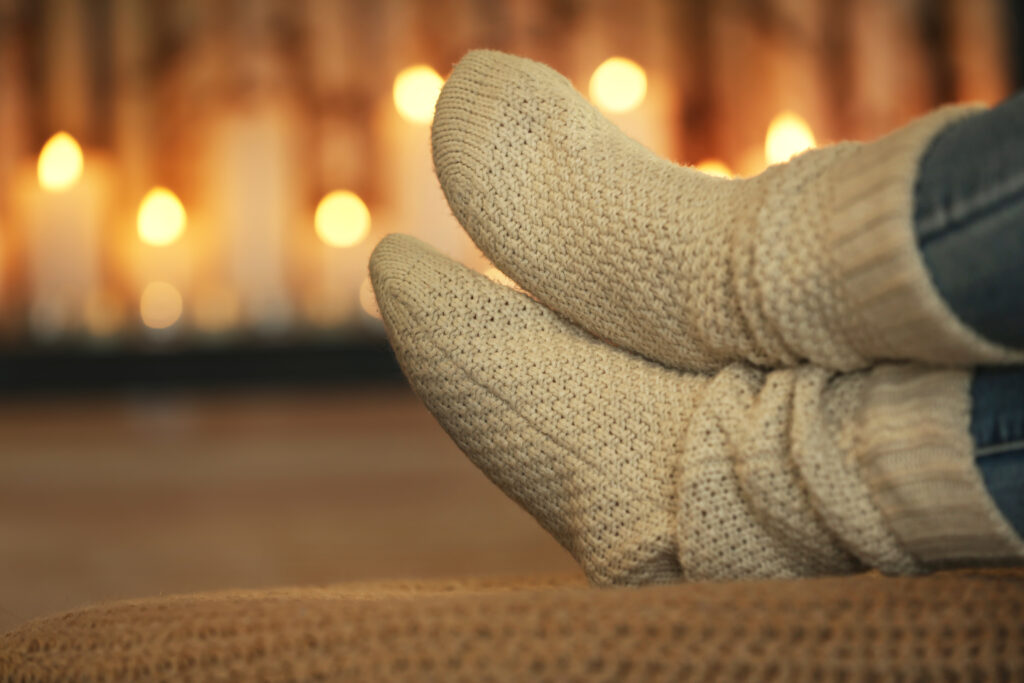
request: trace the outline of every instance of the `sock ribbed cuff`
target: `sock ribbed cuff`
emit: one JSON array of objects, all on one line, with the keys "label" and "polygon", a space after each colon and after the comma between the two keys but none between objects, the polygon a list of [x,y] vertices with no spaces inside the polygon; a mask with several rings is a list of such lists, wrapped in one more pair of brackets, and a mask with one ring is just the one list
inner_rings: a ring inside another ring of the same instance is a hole
[{"label": "sock ribbed cuff", "polygon": [[969,373],[957,370],[922,372],[909,365],[880,366],[871,372],[863,398],[855,456],[856,465],[884,519],[903,547],[928,569],[970,565],[1011,563],[1024,561],[1024,543],[1005,520],[989,496],[974,461],[973,446],[969,430]]},{"label": "sock ribbed cuff", "polygon": [[837,162],[829,172],[832,216],[827,245],[845,301],[844,334],[853,348],[866,358],[911,358],[946,365],[967,365],[1024,362],[1024,355],[988,341],[961,322],[937,292],[919,252],[913,230],[914,190],[919,160],[936,134],[953,122],[979,110],[972,106],[951,106],[940,109]]}]

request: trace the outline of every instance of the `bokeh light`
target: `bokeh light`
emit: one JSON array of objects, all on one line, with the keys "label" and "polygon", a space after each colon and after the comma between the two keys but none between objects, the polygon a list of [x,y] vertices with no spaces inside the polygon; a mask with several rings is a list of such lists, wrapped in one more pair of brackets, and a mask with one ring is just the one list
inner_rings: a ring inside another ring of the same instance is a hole
[{"label": "bokeh light", "polygon": [[157,187],[150,190],[144,197],[140,204],[137,216],[137,228],[139,237],[144,243],[154,246],[166,246],[178,240],[184,232],[187,221],[187,216],[183,205],[176,195],[169,189],[162,187]]},{"label": "bokeh light", "polygon": [[55,134],[45,143],[39,155],[37,173],[40,186],[49,192],[60,192],[70,189],[79,181],[82,175],[84,166],[84,156],[81,148],[75,139],[69,134],[63,131]]},{"label": "bokeh light", "polygon": [[396,76],[393,87],[393,96],[395,107],[404,120],[417,124],[429,124],[433,118],[436,102],[445,80],[432,68],[426,65],[416,65],[404,69]]},{"label": "bokeh light", "polygon": [[157,330],[168,328],[180,319],[183,309],[183,299],[178,289],[169,283],[161,281],[156,281],[148,284],[143,291],[140,301],[140,312],[143,323],[149,328]]},{"label": "bokeh light", "polygon": [[315,230],[320,239],[326,244],[333,247],[347,247],[355,245],[362,241],[369,233],[371,222],[370,212],[361,198],[353,192],[345,190],[329,192],[318,204],[314,217]]},{"label": "bokeh light", "polygon": [[630,111],[640,106],[645,98],[647,90],[647,77],[643,68],[634,61],[621,57],[611,57],[598,66],[591,77],[589,85],[590,99],[603,111],[618,113]]},{"label": "bokeh light", "polygon": [[489,266],[483,273],[487,278],[497,283],[510,288],[518,289],[518,285],[510,278],[497,268],[493,266]]},{"label": "bokeh light", "polygon": [[694,167],[698,170],[708,175],[725,178],[731,178],[733,175],[732,170],[722,161],[714,158],[710,158],[701,161]]},{"label": "bokeh light", "polygon": [[360,306],[367,315],[377,319],[382,319],[370,278],[367,276],[363,281],[359,290],[359,298]]},{"label": "bokeh light", "polygon": [[785,162],[804,151],[816,147],[815,137],[809,125],[802,117],[791,111],[783,111],[774,117],[769,125],[765,142],[765,160],[767,164],[771,165]]}]

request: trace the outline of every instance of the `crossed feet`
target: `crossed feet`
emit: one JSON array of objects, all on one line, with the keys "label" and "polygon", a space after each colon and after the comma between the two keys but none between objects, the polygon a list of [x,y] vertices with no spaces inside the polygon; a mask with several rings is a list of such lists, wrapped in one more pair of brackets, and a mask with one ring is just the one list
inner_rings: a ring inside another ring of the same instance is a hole
[{"label": "crossed feet", "polygon": [[1024,356],[983,339],[959,321],[933,288],[917,250],[912,228],[912,191],[919,157],[940,129],[974,110],[943,108],[871,144],[847,143],[812,151],[748,180],[723,180],[659,159],[608,122],[556,72],[535,62],[495,52],[471,52],[455,68],[438,101],[432,132],[436,171],[453,213],[486,255],[533,297],[491,282],[407,236],[391,235],[380,243],[369,262],[374,288],[396,356],[415,390],[466,455],[571,551],[594,582],[637,584],[680,580],[804,576],[878,569],[891,573],[916,573],[946,566],[1024,562],[1024,544],[994,506],[976,469],[968,430],[970,366],[1021,361]]}]

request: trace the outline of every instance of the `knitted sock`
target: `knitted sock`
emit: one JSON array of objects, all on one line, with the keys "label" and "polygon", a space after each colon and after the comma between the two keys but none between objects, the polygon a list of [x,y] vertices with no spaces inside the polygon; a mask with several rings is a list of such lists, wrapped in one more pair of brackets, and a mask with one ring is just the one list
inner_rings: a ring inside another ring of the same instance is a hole
[{"label": "knitted sock", "polygon": [[1024,560],[1024,545],[994,507],[974,465],[968,425],[968,373],[889,365],[844,376],[808,365],[765,373],[745,364],[731,364],[713,377],[673,370],[597,340],[531,298],[450,261],[408,236],[385,237],[370,259],[371,277],[392,345],[409,382],[458,445],[491,480],[526,509],[574,555],[594,582],[636,584],[676,580],[801,576],[853,572],[870,566],[892,573],[911,573],[942,566]]},{"label": "knitted sock", "polygon": [[482,250],[504,272],[546,304],[597,336],[671,366],[692,370],[713,370],[739,358],[761,366],[790,366],[806,359],[825,367],[847,370],[866,367],[877,359],[913,359],[945,364],[1001,363],[1024,357],[986,340],[961,323],[936,292],[920,259],[912,229],[913,186],[918,160],[928,142],[942,127],[974,111],[963,107],[943,108],[872,144],[845,143],[807,153],[748,180],[724,180],[664,161],[625,135],[576,92],[568,80],[542,64],[495,52],[470,52],[453,71],[438,101],[432,134],[436,171],[454,214]]}]

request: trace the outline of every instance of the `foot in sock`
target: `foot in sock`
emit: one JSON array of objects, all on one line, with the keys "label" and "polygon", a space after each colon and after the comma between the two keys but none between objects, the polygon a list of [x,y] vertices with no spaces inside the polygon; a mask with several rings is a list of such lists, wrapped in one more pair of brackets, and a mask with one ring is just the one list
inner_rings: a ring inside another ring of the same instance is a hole
[{"label": "foot in sock", "polygon": [[873,567],[892,573],[911,573],[949,565],[1022,561],[1024,547],[991,502],[974,465],[968,426],[968,372],[901,365],[842,375],[808,365],[766,373],[742,363],[731,364],[713,376],[673,370],[597,340],[526,295],[494,283],[405,236],[389,236],[378,245],[369,264],[374,287],[396,356],[415,390],[459,446],[488,477],[529,512],[571,552],[594,582],[636,584],[687,579],[727,579],[847,573]]},{"label": "foot in sock", "polygon": [[599,337],[675,368],[708,371],[741,359],[760,366],[790,366],[805,360],[841,371],[867,367],[876,359],[913,359],[945,365],[1021,362],[1024,356],[986,341],[960,322],[935,291],[917,250],[911,222],[916,163],[931,139],[949,123],[975,111],[966,107],[943,108],[870,145],[846,143],[807,153],[748,180],[722,180],[662,160],[626,136],[591,106],[565,78],[542,64],[495,52],[470,52],[455,68],[438,101],[432,134],[436,171],[454,214],[481,249],[502,270],[541,301]]}]

